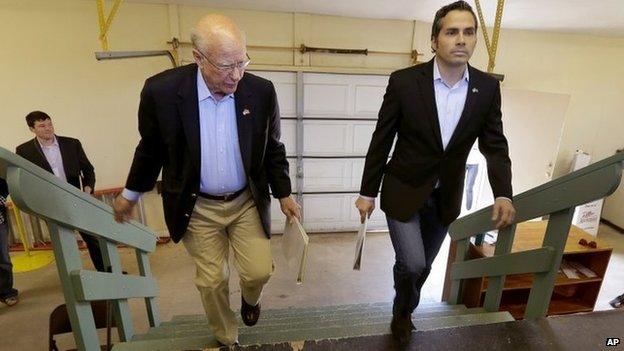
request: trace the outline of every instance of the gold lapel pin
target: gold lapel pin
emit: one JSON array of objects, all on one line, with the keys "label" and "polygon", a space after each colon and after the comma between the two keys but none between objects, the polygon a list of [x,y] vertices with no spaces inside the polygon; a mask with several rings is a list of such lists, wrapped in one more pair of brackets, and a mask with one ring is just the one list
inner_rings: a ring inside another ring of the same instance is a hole
[{"label": "gold lapel pin", "polygon": [[248,115],[250,114],[250,110],[245,108],[242,113],[244,116]]},{"label": "gold lapel pin", "polygon": [[472,91],[473,93],[477,93],[480,91],[476,88],[473,88]]}]

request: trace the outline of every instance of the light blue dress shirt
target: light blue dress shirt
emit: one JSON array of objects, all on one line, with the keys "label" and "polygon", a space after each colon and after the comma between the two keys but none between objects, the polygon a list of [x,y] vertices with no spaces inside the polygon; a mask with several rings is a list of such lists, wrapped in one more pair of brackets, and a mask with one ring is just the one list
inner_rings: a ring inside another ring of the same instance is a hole
[{"label": "light blue dress shirt", "polygon": [[[199,113],[201,162],[200,179],[200,192],[219,196],[235,192],[246,186],[247,182],[239,145],[235,99],[234,94],[230,94],[217,101],[208,88],[198,68],[197,75],[197,84]],[[142,193],[124,189],[121,196],[131,201],[137,201]]]},{"label": "light blue dress shirt", "polygon": [[217,101],[208,89],[198,68],[197,81],[199,108],[201,156],[201,172],[200,191],[212,195],[223,195],[235,192],[243,188],[247,182],[239,145],[234,94],[230,94]]},{"label": "light blue dress shirt", "polygon": [[464,108],[468,90],[469,80],[469,75],[467,66],[461,79],[451,87],[441,77],[438,67],[437,60],[434,59],[433,80],[438,118],[442,140],[443,148],[446,149],[453,133],[454,133]]}]

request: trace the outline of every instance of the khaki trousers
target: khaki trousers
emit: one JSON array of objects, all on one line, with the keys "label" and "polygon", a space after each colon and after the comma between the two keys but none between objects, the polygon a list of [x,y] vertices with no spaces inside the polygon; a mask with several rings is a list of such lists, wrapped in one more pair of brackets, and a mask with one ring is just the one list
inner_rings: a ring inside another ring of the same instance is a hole
[{"label": "khaki trousers", "polygon": [[271,253],[270,241],[265,235],[258,212],[249,189],[235,199],[227,202],[198,197],[188,228],[182,240],[188,252],[194,260],[196,265],[195,283],[200,293],[204,309],[211,329],[217,340],[226,345],[230,345],[238,341],[237,319],[230,307],[229,292],[229,269],[228,258],[230,245],[234,254],[234,264],[240,277],[241,295],[249,305],[255,305],[259,302],[263,287],[268,281],[274,269]]}]

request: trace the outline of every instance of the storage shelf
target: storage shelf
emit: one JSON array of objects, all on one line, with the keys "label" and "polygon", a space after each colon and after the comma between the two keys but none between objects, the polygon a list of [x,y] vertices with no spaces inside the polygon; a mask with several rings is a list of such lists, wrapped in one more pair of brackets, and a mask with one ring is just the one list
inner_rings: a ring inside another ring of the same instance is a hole
[{"label": "storage shelf", "polygon": [[[563,255],[563,259],[580,263],[595,273],[598,277],[590,278],[580,274],[581,279],[570,279],[562,273],[557,274],[550,303],[546,315],[553,315],[592,311],[594,307],[611,255],[612,248],[579,228],[571,226]],[[534,279],[533,273],[506,276],[503,292],[501,297],[500,310],[509,312],[517,319],[523,318],[525,309]],[[511,252],[516,252],[541,248],[543,241],[548,221],[518,223]],[[488,284],[488,278],[484,277],[465,280],[461,302],[468,307],[482,307],[484,302]],[[477,246],[470,245],[469,257],[473,259],[493,256],[495,248],[492,244],[485,244]],[[577,244],[581,238],[597,242],[597,248],[590,248]]]},{"label": "storage shelf", "polygon": [[[506,277],[504,286],[503,290],[514,290],[531,289],[534,277],[534,274],[519,274],[517,275],[511,275]],[[571,279],[567,277],[563,274],[559,273],[556,278],[555,282],[555,286],[575,285],[579,284],[601,282],[602,278],[601,277],[589,278],[585,277],[580,279]],[[484,278],[483,284],[481,290],[484,293],[487,289],[488,283],[488,279]]]}]

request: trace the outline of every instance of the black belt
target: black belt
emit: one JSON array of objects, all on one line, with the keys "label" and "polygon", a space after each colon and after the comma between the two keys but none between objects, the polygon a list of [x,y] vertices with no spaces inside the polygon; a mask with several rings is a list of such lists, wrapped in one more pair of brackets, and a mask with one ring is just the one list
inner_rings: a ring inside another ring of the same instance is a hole
[{"label": "black belt", "polygon": [[201,192],[199,192],[199,196],[208,199],[222,201],[229,201],[233,200],[239,196],[243,193],[244,193],[247,188],[248,187],[244,187],[236,192],[224,195],[213,195]]}]

